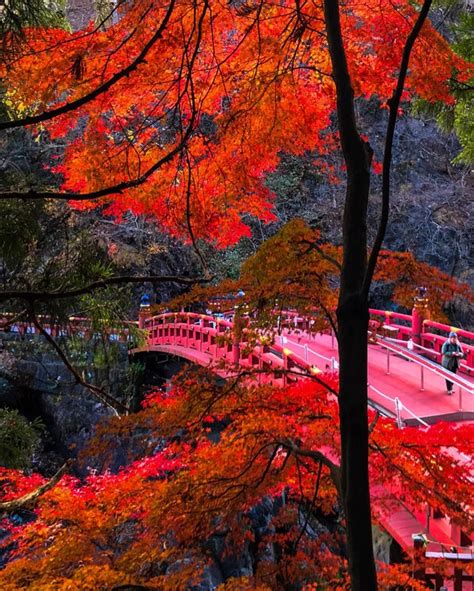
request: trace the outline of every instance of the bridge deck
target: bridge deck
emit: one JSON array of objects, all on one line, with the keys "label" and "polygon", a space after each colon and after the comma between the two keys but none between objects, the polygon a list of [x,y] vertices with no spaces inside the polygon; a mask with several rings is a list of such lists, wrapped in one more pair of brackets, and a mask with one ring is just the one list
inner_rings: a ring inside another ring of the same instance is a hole
[{"label": "bridge deck", "polygon": [[[416,361],[411,361],[393,352],[388,351],[379,344],[370,344],[368,362],[369,374],[369,398],[372,404],[387,414],[393,416],[397,415],[396,398],[400,401],[399,415],[404,421],[417,425],[421,424],[419,419],[428,424],[442,420],[455,421],[474,421],[474,397],[456,387],[452,396],[447,395],[444,377],[419,364],[425,360],[415,354],[411,354]],[[292,352],[290,357],[302,360],[324,371],[331,370],[338,357],[336,340],[329,335],[321,334],[313,336],[301,331],[286,331],[282,336],[276,338],[277,344]],[[160,339],[158,343],[150,342],[144,350],[158,350],[171,354],[180,355],[199,365],[210,365],[220,359],[225,359],[228,363],[232,363],[232,353],[221,348],[217,351],[216,345],[204,344],[192,339],[171,336]],[[263,355],[265,363],[270,363],[273,368],[281,367],[283,363],[281,353],[271,350]],[[250,361],[243,357],[240,362],[242,367],[250,367]],[[280,383],[279,379],[271,379],[276,384]],[[435,364],[432,369],[437,370]]]},{"label": "bridge deck", "polygon": [[[391,352],[389,360],[389,374],[387,374],[387,352],[380,345],[372,344],[369,348],[368,364],[369,380],[369,399],[378,406],[394,414],[396,412],[394,400],[397,396],[404,406],[401,412],[402,419],[414,419],[410,412],[429,423],[443,419],[452,421],[467,420],[474,420],[474,398],[463,393],[460,398],[458,388],[450,397],[446,392],[446,386],[444,378],[429,371],[425,368],[423,372],[423,391],[421,387],[421,369],[419,365]],[[283,338],[286,347],[302,358],[305,353],[303,347],[307,346],[307,361],[324,371],[332,358],[338,359],[337,346],[330,335],[317,335],[313,338],[302,332],[298,333],[286,333]],[[317,355],[325,356],[326,360]]]}]

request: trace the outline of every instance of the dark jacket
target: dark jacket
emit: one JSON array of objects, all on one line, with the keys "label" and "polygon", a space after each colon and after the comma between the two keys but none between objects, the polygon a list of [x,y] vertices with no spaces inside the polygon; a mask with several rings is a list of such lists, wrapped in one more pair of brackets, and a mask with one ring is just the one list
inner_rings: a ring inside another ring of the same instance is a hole
[{"label": "dark jacket", "polygon": [[451,371],[458,368],[460,357],[454,356],[454,353],[463,353],[463,349],[459,343],[452,343],[449,339],[444,342],[441,350],[442,354],[442,366],[447,369]]}]

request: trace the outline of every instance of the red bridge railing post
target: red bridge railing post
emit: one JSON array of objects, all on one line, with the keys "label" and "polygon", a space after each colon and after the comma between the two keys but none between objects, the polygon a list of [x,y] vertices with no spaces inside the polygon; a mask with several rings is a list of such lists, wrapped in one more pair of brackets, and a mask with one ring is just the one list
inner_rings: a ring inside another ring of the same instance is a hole
[{"label": "red bridge railing post", "polygon": [[414,306],[412,310],[412,339],[415,344],[422,345],[422,335],[424,328],[423,322],[430,319],[430,313],[428,308],[429,300],[423,288],[419,288],[419,294],[414,299]]},{"label": "red bridge railing post", "polygon": [[236,305],[235,309],[233,323],[232,346],[232,363],[236,366],[238,366],[240,362],[240,343],[243,337],[243,333],[244,327],[246,323],[242,315],[240,308]]},{"label": "red bridge railing post", "polygon": [[145,329],[146,321],[150,316],[150,306],[148,305],[141,305],[140,308],[139,312],[138,325],[139,329]]}]

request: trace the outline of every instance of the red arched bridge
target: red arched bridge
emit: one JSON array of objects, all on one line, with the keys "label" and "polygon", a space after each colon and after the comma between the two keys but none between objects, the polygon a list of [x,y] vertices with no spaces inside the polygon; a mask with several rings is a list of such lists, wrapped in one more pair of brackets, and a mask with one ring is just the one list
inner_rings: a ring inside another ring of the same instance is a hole
[{"label": "red arched bridge", "polygon": [[[429,321],[420,324],[415,311],[414,316],[371,310],[369,354],[369,378],[368,391],[369,403],[385,415],[393,417],[401,428],[405,425],[424,427],[441,420],[454,421],[474,421],[474,383],[470,378],[474,369],[474,333],[458,329],[466,356],[457,376],[439,364],[441,347],[452,327]],[[268,336],[263,335],[260,344],[252,345],[247,341],[245,329],[234,330],[232,314],[220,315],[189,313],[167,313],[156,316],[148,316],[146,307],[141,313],[139,326],[147,331],[146,344],[131,353],[155,351],[178,356],[200,365],[212,367],[221,375],[231,374],[235,366],[245,369],[256,369],[259,380],[281,385],[288,382],[306,379],[312,374],[319,374],[322,381],[326,372],[335,372],[338,368],[337,341],[332,333],[315,334],[310,331],[311,320],[299,316],[294,312],[285,312],[285,328],[267,343]],[[426,555],[466,562],[466,569],[459,569],[450,589],[462,591],[472,579],[472,550],[471,541],[458,526],[450,523],[427,506],[414,513],[398,502],[392,512],[383,519],[383,526],[404,549],[412,548],[416,534],[424,533],[430,541]],[[445,381],[448,377],[455,385],[455,395],[447,396]],[[441,589],[445,579],[433,573],[432,578],[436,589]]]},{"label": "red arched bridge", "polygon": [[[370,403],[385,415],[395,418],[399,424],[425,425],[442,420],[455,421],[474,420],[474,382],[469,378],[474,370],[474,333],[462,330],[457,331],[462,338],[466,357],[457,376],[439,364],[441,347],[452,327],[429,321],[424,323],[424,331],[419,335],[413,335],[412,316],[375,310],[371,310],[371,331],[369,347],[369,372],[368,395]],[[231,365],[256,369],[260,380],[280,385],[286,382],[307,379],[308,375],[337,371],[338,365],[337,343],[334,335],[329,333],[315,334],[309,330],[311,321],[292,312],[285,312],[285,328],[268,343],[268,336],[263,335],[258,345],[249,346],[245,330],[239,330],[241,337],[236,341],[232,316],[223,317],[193,313],[169,313],[148,317],[142,312],[140,326],[148,332],[146,345],[131,352],[158,351],[181,357],[203,366],[215,366],[217,371],[224,375],[230,371],[216,368],[224,361]],[[450,397],[446,393],[445,379],[454,382],[454,394]]]},{"label": "red arched bridge", "polygon": [[[369,378],[368,391],[369,403],[386,415],[394,418],[400,427],[411,425],[423,428],[437,421],[474,421],[474,383],[470,378],[474,369],[474,333],[458,329],[466,356],[457,375],[443,368],[439,363],[441,347],[453,327],[430,321],[420,322],[415,310],[413,316],[376,310],[371,310],[371,332],[369,340]],[[326,372],[335,372],[338,368],[337,341],[332,333],[315,334],[310,331],[311,319],[300,317],[296,312],[285,312],[285,328],[268,342],[265,334],[257,346],[248,342],[245,329],[234,330],[233,314],[221,315],[190,313],[167,313],[156,316],[148,316],[146,307],[141,314],[139,324],[147,333],[146,344],[131,353],[155,351],[178,356],[203,366],[208,366],[221,375],[231,374],[235,366],[245,369],[256,369],[259,380],[281,385],[288,382],[306,379],[312,374],[319,374],[322,381]],[[383,526],[404,549],[412,547],[417,534],[424,533],[430,541],[426,555],[466,562],[466,569],[457,571],[455,582],[447,588],[462,591],[472,580],[472,552],[471,539],[464,534],[459,526],[450,523],[427,506],[414,513],[398,502],[392,513],[384,518]],[[455,395],[447,396],[445,381],[448,377],[455,385]],[[432,574],[435,588],[441,590],[443,583],[442,576]]]}]

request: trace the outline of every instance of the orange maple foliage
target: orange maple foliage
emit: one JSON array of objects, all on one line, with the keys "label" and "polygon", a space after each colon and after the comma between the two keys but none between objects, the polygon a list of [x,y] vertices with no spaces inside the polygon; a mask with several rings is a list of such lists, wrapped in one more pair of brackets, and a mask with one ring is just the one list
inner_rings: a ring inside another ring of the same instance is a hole
[{"label": "orange maple foliage", "polygon": [[[335,106],[335,91],[325,37],[322,3],[249,1],[230,3],[219,0],[152,0],[148,2],[128,2],[119,21],[105,30],[89,29],[72,33],[61,30],[29,31],[26,53],[5,66],[2,74],[12,110],[21,115],[35,113],[79,99],[112,80],[145,51],[145,55],[127,76],[120,76],[93,100],[44,124],[53,138],[69,137],[63,162],[54,168],[64,176],[63,190],[85,194],[123,183],[141,182],[138,186],[122,188],[101,199],[76,203],[77,208],[105,207],[105,212],[119,217],[127,211],[154,216],[168,231],[183,237],[193,232],[195,237],[209,239],[221,248],[250,233],[240,216],[245,212],[266,221],[272,219],[270,193],[263,183],[266,173],[276,168],[281,150],[297,154],[314,149],[320,156],[336,148],[328,131]],[[403,47],[417,13],[416,3],[405,0],[350,0],[341,7],[342,26],[353,87],[357,97],[378,97],[382,108],[392,93]],[[413,51],[403,99],[418,95],[430,101],[453,101],[449,88],[450,78],[467,79],[469,66],[455,55],[430,23],[426,23]]]},{"label": "orange maple foliage", "polygon": [[[234,383],[216,386],[214,378],[203,371],[182,378],[171,393],[156,392],[147,399],[144,410],[135,416],[113,420],[97,434],[95,451],[112,450],[116,436],[141,432],[147,441],[153,440],[160,450],[139,458],[118,473],[91,474],[84,482],[68,477],[41,499],[34,522],[15,528],[12,534],[18,546],[10,563],[0,573],[0,587],[6,591],[65,589],[87,591],[131,582],[165,590],[183,591],[198,583],[214,560],[237,559],[249,551],[254,558],[251,575],[224,581],[219,590],[244,589],[279,590],[289,584],[308,589],[348,589],[339,496],[339,437],[337,404],[321,385],[307,381],[281,389]],[[466,504],[470,491],[473,447],[473,427],[441,424],[424,429],[410,428],[400,430],[388,419],[378,418],[370,435],[370,465],[376,524],[401,503],[419,507],[428,502],[470,532],[474,524]],[[411,564],[380,567],[380,589],[388,589],[397,583],[409,584]],[[25,478],[10,471],[1,476],[24,488]],[[334,377],[326,376],[328,383],[335,386]],[[265,517],[260,524],[258,508]]]},{"label": "orange maple foliage", "polygon": [[[172,307],[178,309],[193,302],[205,302],[212,298],[217,298],[223,294],[234,294],[243,289],[245,296],[229,302],[228,306],[246,304],[248,312],[255,316],[258,326],[274,330],[277,325],[278,310],[296,309],[302,315],[310,315],[314,321],[311,328],[315,331],[330,328],[329,318],[336,324],[335,311],[338,299],[339,272],[342,261],[342,248],[323,241],[319,231],[312,228],[302,219],[294,219],[261,245],[255,254],[243,264],[239,280],[225,281],[213,287],[196,287],[191,292],[171,303]],[[418,261],[411,252],[398,252],[385,250],[380,253],[374,277],[375,281],[384,284],[392,290],[391,297],[393,302],[409,310],[413,307],[414,296],[418,287],[423,286],[427,288],[431,318],[441,321],[447,320],[443,307],[457,298],[473,302],[474,296],[471,288],[429,264]]]}]

